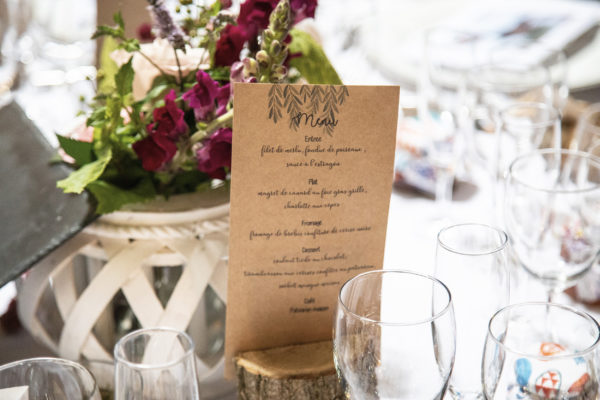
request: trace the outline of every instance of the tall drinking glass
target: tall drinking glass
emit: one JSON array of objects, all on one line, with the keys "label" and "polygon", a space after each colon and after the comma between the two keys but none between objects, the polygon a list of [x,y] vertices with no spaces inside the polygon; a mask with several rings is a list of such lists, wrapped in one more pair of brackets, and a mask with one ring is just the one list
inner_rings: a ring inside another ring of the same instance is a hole
[{"label": "tall drinking glass", "polygon": [[426,149],[428,162],[434,167],[436,184],[435,197],[438,209],[446,208],[451,200],[453,181],[462,146],[460,132],[468,115],[465,111],[464,100],[466,85],[466,76],[471,62],[473,47],[473,36],[467,33],[447,28],[434,28],[427,31],[425,35],[424,74],[419,90],[419,119],[425,123],[425,133],[428,139]]},{"label": "tall drinking glass", "polygon": [[598,390],[598,344],[600,340],[600,328],[595,320],[589,315],[564,305],[549,303],[522,303],[509,306],[497,312],[490,320],[482,366],[482,374],[486,400],[520,400],[524,399],[537,400],[551,399],[578,400],[597,400]]},{"label": "tall drinking glass", "polygon": [[437,238],[435,276],[447,285],[452,294],[456,318],[456,357],[448,391],[454,399],[482,399],[482,391],[480,370],[481,356],[485,341],[487,324],[492,314],[509,303],[509,271],[507,261],[508,236],[501,230],[483,224],[461,224],[445,228],[440,231]]},{"label": "tall drinking glass", "polygon": [[426,400],[443,398],[451,371],[455,352],[455,331],[453,310],[450,293],[443,283],[432,277],[411,272],[396,270],[379,270],[361,274],[345,283],[340,291],[334,327],[334,359],[338,375],[345,387],[347,398],[367,400],[384,399],[415,399]]},{"label": "tall drinking glass", "polygon": [[168,328],[150,328],[135,331],[125,336],[115,345],[114,354],[116,366],[115,371],[115,400],[199,400],[199,395],[195,364],[194,347],[192,340],[186,333]]},{"label": "tall drinking glass", "polygon": [[52,358],[32,358],[0,366],[0,398],[8,398],[8,392],[12,391],[11,395],[16,396],[18,391],[25,399],[34,400],[66,399],[71,400],[100,400],[100,395],[94,378],[87,369],[74,362],[62,359]]},{"label": "tall drinking glass", "polygon": [[567,150],[543,149],[516,158],[509,168],[506,185],[505,204],[505,222],[512,246],[520,263],[525,270],[545,286],[550,301],[555,293],[574,285],[591,267],[600,249],[600,159],[586,153]]}]

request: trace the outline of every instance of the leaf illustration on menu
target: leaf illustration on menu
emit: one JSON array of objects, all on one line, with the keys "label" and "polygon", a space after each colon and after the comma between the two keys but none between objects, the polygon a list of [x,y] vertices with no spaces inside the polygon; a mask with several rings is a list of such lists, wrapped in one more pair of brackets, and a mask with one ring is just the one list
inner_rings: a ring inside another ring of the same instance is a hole
[{"label": "leaf illustration on menu", "polygon": [[323,90],[321,86],[315,86],[312,88],[311,95],[311,102],[310,107],[309,109],[312,114],[314,114],[318,113],[321,99],[322,98]]},{"label": "leaf illustration on menu", "polygon": [[282,94],[281,90],[280,85],[273,85],[269,91],[268,95],[269,97],[268,108],[269,106],[269,119],[272,119],[275,123],[282,118],[282,114],[281,110],[282,106]]},{"label": "leaf illustration on menu", "polygon": [[340,88],[340,92],[338,95],[338,101],[339,105],[343,105],[344,102],[347,96],[348,98],[349,94],[348,90],[346,86],[341,86]]},{"label": "leaf illustration on menu", "polygon": [[293,118],[303,111],[301,108],[303,103],[296,88],[287,84],[283,92],[284,98],[285,98],[284,107],[286,107],[287,112],[290,117],[289,126],[292,130],[297,130],[300,121],[299,118]]}]

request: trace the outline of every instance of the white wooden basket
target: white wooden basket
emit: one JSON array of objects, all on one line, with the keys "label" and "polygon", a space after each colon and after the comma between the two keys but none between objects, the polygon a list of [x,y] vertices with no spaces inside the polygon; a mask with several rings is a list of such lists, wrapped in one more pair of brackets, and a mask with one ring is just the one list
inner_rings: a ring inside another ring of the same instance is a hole
[{"label": "white wooden basket", "polygon": [[[169,201],[159,200],[140,207],[105,215],[66,242],[36,265],[18,285],[18,312],[21,321],[33,336],[61,357],[75,360],[112,361],[112,348],[106,348],[103,332],[114,335],[114,322],[110,314],[111,301],[120,290],[142,327],[167,326],[190,333],[198,350],[206,336],[202,330],[202,316],[205,310],[198,307],[209,285],[222,303],[226,302],[229,211],[228,193],[219,191],[210,194],[173,196]],[[206,396],[223,390],[223,356],[217,361],[197,357],[200,382],[205,384]],[[151,276],[153,267],[181,267],[181,275],[164,307],[155,292]],[[59,334],[50,332],[48,318],[42,310],[53,302],[63,322]],[[79,268],[87,268],[86,275],[92,276],[82,289],[77,277]],[[75,261],[84,255],[86,263]]]}]

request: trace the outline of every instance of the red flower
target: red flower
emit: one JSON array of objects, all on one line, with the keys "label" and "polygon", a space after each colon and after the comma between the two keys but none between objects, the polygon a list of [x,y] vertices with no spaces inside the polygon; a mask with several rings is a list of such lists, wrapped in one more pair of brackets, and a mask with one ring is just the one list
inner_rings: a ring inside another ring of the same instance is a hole
[{"label": "red flower", "polygon": [[279,0],[246,0],[240,7],[240,11],[237,20],[238,26],[240,26],[248,39],[257,35],[259,31],[267,27],[269,22],[269,17]]},{"label": "red flower", "polygon": [[[257,35],[259,31],[266,28],[269,22],[269,16],[278,3],[278,0],[247,0],[241,5],[237,21],[238,25],[242,28],[246,35],[247,40]],[[294,25],[306,18],[313,18],[317,6],[318,0],[290,0],[290,6]]]},{"label": "red flower", "polygon": [[139,141],[135,142],[132,146],[139,159],[141,159],[143,168],[148,171],[155,171],[161,168],[164,164],[172,159],[176,152],[177,148],[174,142],[170,141],[169,139],[152,133],[151,135]]},{"label": "red flower", "polygon": [[177,147],[175,143],[179,136],[187,131],[188,127],[184,120],[184,112],[176,106],[175,100],[176,96],[175,91],[171,90],[165,97],[165,106],[157,108],[153,111],[154,123],[148,125],[149,136],[141,140],[136,142],[132,145],[133,149],[142,163],[143,168],[149,171],[154,171],[160,169],[165,163],[170,161],[177,151]]},{"label": "red flower", "polygon": [[216,44],[215,63],[218,66],[229,66],[239,60],[239,54],[243,47],[245,40],[245,30],[241,27],[228,24],[221,33],[219,40]]},{"label": "red flower", "polygon": [[145,43],[152,42],[155,38],[155,36],[152,31],[152,27],[151,24],[147,23],[141,23],[143,24],[139,25],[136,32],[140,42]]},{"label": "red flower", "polygon": [[218,83],[211,78],[209,74],[199,69],[196,75],[197,82],[191,89],[183,94],[183,99],[187,101],[194,110],[196,119],[199,120],[205,120],[208,116],[215,108],[215,100],[217,97],[219,88]]},{"label": "red flower", "polygon": [[231,168],[232,130],[229,128],[220,128],[209,138],[205,142],[203,147],[198,150],[196,154],[198,163],[198,169],[207,174],[212,178],[224,180],[226,177],[225,167]]},{"label": "red flower", "polygon": [[176,140],[180,135],[186,132],[188,128],[186,123],[185,123],[183,110],[178,108],[175,102],[176,95],[174,90],[171,90],[165,97],[165,106],[154,109],[153,114],[155,124],[154,129],[155,133],[160,136],[166,137],[172,140]]}]

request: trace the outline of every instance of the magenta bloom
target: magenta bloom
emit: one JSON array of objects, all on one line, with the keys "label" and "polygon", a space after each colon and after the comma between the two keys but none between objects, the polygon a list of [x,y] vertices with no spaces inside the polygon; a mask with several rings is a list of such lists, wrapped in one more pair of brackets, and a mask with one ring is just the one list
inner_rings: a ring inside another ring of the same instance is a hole
[{"label": "magenta bloom", "polygon": [[198,163],[198,169],[211,177],[211,178],[224,180],[226,177],[225,167],[231,168],[232,132],[231,128],[220,128],[209,138],[204,142],[204,146],[198,150],[196,154]]},{"label": "magenta bloom", "polygon": [[175,102],[176,95],[174,90],[171,90],[165,97],[165,106],[154,109],[153,113],[154,121],[154,125],[153,129],[157,135],[168,138],[175,141],[180,135],[186,132],[188,128],[184,118],[184,111],[178,108]]},{"label": "magenta bloom", "polygon": [[152,135],[132,144],[133,149],[142,163],[143,168],[148,171],[155,171],[161,168],[164,164],[172,159],[177,150],[175,143],[165,137],[154,134],[150,134]]},{"label": "magenta bloom", "polygon": [[239,55],[244,45],[246,39],[244,29],[239,26],[227,25],[221,33],[220,37],[216,44],[215,59],[215,64],[218,66],[229,66],[239,60]]},{"label": "magenta bloom", "polygon": [[219,88],[218,83],[211,78],[209,74],[201,70],[196,73],[197,82],[191,89],[183,94],[183,99],[188,102],[190,106],[194,109],[195,116],[197,120],[205,120],[210,113],[215,109],[215,100],[217,97]]},{"label": "magenta bloom", "polygon": [[223,114],[228,110],[226,108],[231,96],[231,87],[229,83],[225,85],[220,87],[219,87],[216,99],[217,105],[216,115],[219,116]]}]

